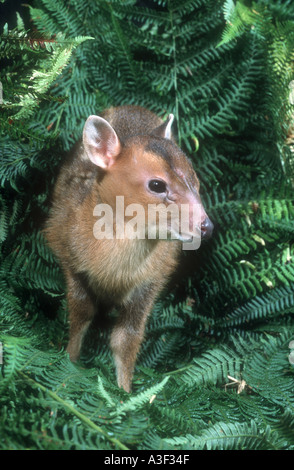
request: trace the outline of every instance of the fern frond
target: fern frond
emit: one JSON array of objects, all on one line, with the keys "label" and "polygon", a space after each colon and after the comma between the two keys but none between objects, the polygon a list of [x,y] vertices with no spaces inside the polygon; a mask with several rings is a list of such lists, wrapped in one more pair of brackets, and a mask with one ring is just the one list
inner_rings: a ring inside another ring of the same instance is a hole
[{"label": "fern frond", "polygon": [[217,320],[220,327],[225,328],[240,325],[245,325],[253,321],[259,321],[262,319],[267,319],[284,314],[291,314],[294,310],[294,292],[293,285],[283,286],[272,291],[270,291],[261,296],[257,296],[243,305],[234,310],[229,313],[227,313],[223,319]]},{"label": "fern frond", "polygon": [[187,448],[187,446],[195,450],[263,450],[281,448],[278,444],[279,438],[277,434],[272,432],[270,426],[268,426],[264,429],[259,429],[254,421],[249,424],[244,424],[220,422],[206,429],[198,436],[187,435],[187,436],[165,440],[168,444],[172,444],[178,448]]},{"label": "fern frond", "polygon": [[245,380],[254,389],[255,393],[259,394],[266,398],[270,402],[279,405],[286,402],[292,410],[294,406],[293,385],[293,376],[286,371],[289,367],[289,363],[287,357],[288,345],[293,336],[293,330],[282,332],[277,338],[269,336],[261,341],[259,350],[253,353],[252,358],[244,371],[243,375]]},{"label": "fern frond", "polygon": [[[238,376],[240,372],[241,362],[240,358],[236,357],[235,353],[226,349],[226,351],[215,348],[213,350],[203,353],[201,357],[194,360],[189,366],[185,367],[185,371],[180,377],[180,381],[182,381],[190,386],[197,387],[207,384],[216,384],[224,381],[228,375]],[[175,372],[175,379],[178,372]]]},{"label": "fern frond", "polygon": [[132,397],[121,405],[119,405],[113,414],[115,416],[119,416],[123,415],[132,410],[136,410],[143,405],[150,402],[152,398],[154,399],[158,393],[162,391],[170,377],[165,377],[160,383],[150,387],[137,395]]}]

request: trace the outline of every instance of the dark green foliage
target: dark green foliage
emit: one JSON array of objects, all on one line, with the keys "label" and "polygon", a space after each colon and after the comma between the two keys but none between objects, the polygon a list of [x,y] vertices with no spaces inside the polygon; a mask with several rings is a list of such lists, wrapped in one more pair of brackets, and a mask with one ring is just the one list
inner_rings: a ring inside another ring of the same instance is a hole
[{"label": "dark green foliage", "polygon": [[[294,10],[291,1],[255,2],[200,0],[153,0],[153,8],[138,6],[134,0],[93,1],[40,0],[30,11],[35,28],[34,33],[26,31],[20,16],[15,30],[5,27],[1,37],[1,55],[7,59],[1,70],[3,93],[0,122],[1,152],[0,236],[1,248],[0,273],[0,354],[3,358],[0,375],[0,448],[7,449],[294,449],[294,392],[293,341],[294,286],[293,249],[294,219],[293,194],[293,107],[290,83],[293,79]],[[64,351],[68,331],[63,278],[58,265],[42,238],[42,226],[50,206],[50,195],[63,154],[79,137],[86,118],[109,105],[136,104],[150,108],[162,116],[173,111],[177,118],[179,141],[191,158],[201,181],[201,193],[208,213],[215,225],[214,237],[195,253],[185,252],[182,275],[156,304],[138,360],[132,395],[117,389],[107,331],[101,331],[99,340],[89,331],[80,364],[73,365]]]}]

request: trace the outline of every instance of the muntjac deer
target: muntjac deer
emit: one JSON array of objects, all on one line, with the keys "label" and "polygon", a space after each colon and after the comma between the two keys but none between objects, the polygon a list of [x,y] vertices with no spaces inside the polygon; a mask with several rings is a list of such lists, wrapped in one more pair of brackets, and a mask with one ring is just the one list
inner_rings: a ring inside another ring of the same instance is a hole
[{"label": "muntjac deer", "polygon": [[66,279],[70,329],[67,350],[72,361],[76,361],[79,357],[83,337],[92,321],[99,322],[99,316],[115,307],[119,313],[111,335],[110,343],[116,366],[118,385],[130,392],[137,353],[143,338],[146,321],[156,299],[177,267],[182,245],[210,236],[213,228],[200,200],[198,179],[189,160],[173,140],[171,129],[173,118],[171,113],[165,122],[148,110],[134,105],[107,109],[101,116],[90,116],[85,123],[82,139],[69,154],[60,171],[53,195],[53,205],[45,230],[46,239],[60,261]]}]

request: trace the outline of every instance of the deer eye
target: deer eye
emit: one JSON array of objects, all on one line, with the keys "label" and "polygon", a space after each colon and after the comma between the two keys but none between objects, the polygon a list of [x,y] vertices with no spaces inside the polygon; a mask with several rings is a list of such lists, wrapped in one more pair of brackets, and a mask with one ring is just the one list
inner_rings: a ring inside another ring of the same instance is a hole
[{"label": "deer eye", "polygon": [[150,190],[151,191],[157,193],[165,193],[166,191],[166,184],[164,181],[155,179],[149,181],[148,186]]}]

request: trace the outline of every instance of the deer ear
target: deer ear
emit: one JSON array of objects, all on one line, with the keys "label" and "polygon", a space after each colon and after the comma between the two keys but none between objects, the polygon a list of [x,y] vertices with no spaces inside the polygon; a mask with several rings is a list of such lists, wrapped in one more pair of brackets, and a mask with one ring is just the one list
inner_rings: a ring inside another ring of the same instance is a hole
[{"label": "deer ear", "polygon": [[116,160],[121,150],[121,145],[116,133],[110,124],[104,119],[98,116],[92,115],[86,121],[83,132],[83,144],[88,157],[95,165],[104,169],[109,168]]},{"label": "deer ear", "polygon": [[169,114],[168,119],[162,124],[158,127],[152,131],[152,135],[157,135],[155,136],[162,137],[167,139],[171,139],[172,135],[171,128],[174,118],[174,116],[173,114]]}]

